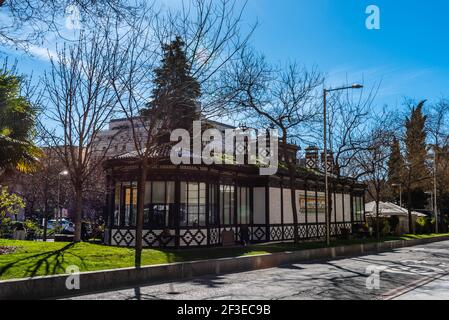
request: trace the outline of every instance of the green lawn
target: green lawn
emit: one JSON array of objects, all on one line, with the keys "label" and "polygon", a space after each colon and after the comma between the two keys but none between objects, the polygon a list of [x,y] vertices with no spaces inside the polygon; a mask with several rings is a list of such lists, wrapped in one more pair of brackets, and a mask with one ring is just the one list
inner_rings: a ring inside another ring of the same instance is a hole
[{"label": "green lawn", "polygon": [[[67,243],[52,243],[4,240],[0,239],[0,247],[15,247],[14,253],[0,254],[0,280],[65,273],[65,268],[70,265],[77,265],[81,271],[91,271],[132,267],[134,262],[134,250],[125,248],[113,247],[84,243],[73,244]],[[323,247],[325,243],[319,242],[310,242],[297,245],[289,244],[274,244],[251,246],[247,247],[186,250],[161,250],[145,249],[142,256],[143,265],[150,265],[219,258],[254,255],[288,251],[292,251]],[[403,239],[405,240],[434,237],[438,235],[425,235],[421,236],[408,235],[400,237],[391,237],[383,239],[383,241]],[[333,241],[332,246],[374,242],[374,240]]]}]

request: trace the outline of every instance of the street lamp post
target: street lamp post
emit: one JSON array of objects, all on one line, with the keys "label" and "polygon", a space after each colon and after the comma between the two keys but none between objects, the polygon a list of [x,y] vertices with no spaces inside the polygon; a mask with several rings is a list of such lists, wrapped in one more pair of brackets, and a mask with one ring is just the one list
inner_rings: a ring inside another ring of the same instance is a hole
[{"label": "street lamp post", "polygon": [[[69,174],[67,170],[62,170],[64,171],[59,172],[58,176],[57,193],[57,205],[56,222],[56,227],[60,226],[59,225],[59,217],[61,216],[60,199],[60,182],[61,176],[66,176]],[[56,229],[55,230],[56,232]]]},{"label": "street lamp post", "polygon": [[327,94],[331,92],[352,89],[360,89],[364,87],[359,84],[353,84],[355,85],[343,87],[331,89],[323,89],[323,120],[324,128],[323,132],[324,146],[324,164],[325,186],[325,212],[326,234],[326,240],[327,246],[330,246],[330,215],[329,196],[329,192],[328,179],[329,181],[328,172],[328,158],[327,135]]}]

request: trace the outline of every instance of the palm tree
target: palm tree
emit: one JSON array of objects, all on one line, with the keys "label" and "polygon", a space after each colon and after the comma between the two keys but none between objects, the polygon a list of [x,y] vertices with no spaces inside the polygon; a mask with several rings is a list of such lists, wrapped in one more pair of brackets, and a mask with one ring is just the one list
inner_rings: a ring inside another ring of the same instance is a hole
[{"label": "palm tree", "polygon": [[30,103],[28,99],[21,95],[22,78],[17,76],[14,72],[9,71],[5,68],[0,70],[0,175],[6,171],[12,169],[16,169],[22,172],[27,173],[34,171],[37,167],[38,163],[37,159],[41,156],[41,150],[33,144],[35,119],[37,111],[35,107]]}]

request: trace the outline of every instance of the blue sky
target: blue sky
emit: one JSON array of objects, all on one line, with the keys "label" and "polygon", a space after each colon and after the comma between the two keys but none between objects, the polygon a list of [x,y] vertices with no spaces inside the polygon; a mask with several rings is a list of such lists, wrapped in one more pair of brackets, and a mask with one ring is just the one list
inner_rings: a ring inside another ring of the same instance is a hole
[{"label": "blue sky", "polygon": [[[253,37],[253,46],[264,54],[270,61],[277,62],[296,60],[308,66],[316,65],[327,77],[327,86],[336,86],[346,82],[363,82],[368,88],[382,82],[376,101],[378,105],[388,104],[393,107],[399,107],[404,97],[434,100],[442,96],[449,96],[449,11],[449,1],[445,0],[420,1],[392,0],[261,0],[248,0],[248,6],[244,17],[247,24],[259,20],[259,26]],[[9,55],[14,58],[19,57],[19,65],[24,72],[39,74],[49,66],[45,60],[46,50],[45,48],[34,48],[38,55],[34,58],[27,57],[17,51]],[[380,8],[381,30],[369,30],[365,28],[366,7],[373,4]],[[177,6],[181,0],[160,0],[170,6]]]},{"label": "blue sky", "polygon": [[[449,94],[449,1],[445,0],[419,1],[393,0],[374,0],[370,1],[358,0],[249,0],[248,19],[258,16],[260,25],[254,37],[254,45],[274,61],[297,60],[307,65],[317,65],[321,71],[328,75],[327,85],[334,86],[346,81],[353,82],[364,81],[365,85],[372,86],[381,81],[381,86],[377,99],[378,104],[386,103],[392,106],[399,106],[405,96],[417,99],[426,98],[430,100]],[[380,8],[381,30],[368,30],[365,26],[367,5],[375,4]]]}]

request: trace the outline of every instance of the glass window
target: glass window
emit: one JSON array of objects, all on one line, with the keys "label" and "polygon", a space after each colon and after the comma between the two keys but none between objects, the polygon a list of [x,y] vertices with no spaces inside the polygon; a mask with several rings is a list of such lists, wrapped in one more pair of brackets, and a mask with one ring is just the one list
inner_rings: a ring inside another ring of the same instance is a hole
[{"label": "glass window", "polygon": [[198,208],[199,210],[198,203],[198,184],[194,183],[190,183],[188,184],[187,193],[187,211],[188,215],[187,226],[197,226],[199,222],[198,219]]},{"label": "glass window", "polygon": [[173,227],[175,224],[175,203],[174,199],[175,197],[174,182],[155,181],[146,183],[145,198],[145,224],[151,228],[162,228]]},{"label": "glass window", "polygon": [[146,182],[145,189],[144,209],[144,223],[145,225],[149,225],[150,223],[150,215],[151,201],[152,187],[152,183],[150,182]]},{"label": "glass window", "polygon": [[169,208],[166,202],[165,197],[165,188],[166,182],[152,182],[152,200],[150,210],[151,208],[150,225],[157,227],[164,227],[168,225],[168,214]]},{"label": "glass window", "polygon": [[171,181],[170,182],[166,182],[166,204],[168,205],[168,209],[167,226],[170,227],[174,227],[175,225],[176,217],[177,213],[175,201],[175,182]]},{"label": "glass window", "polygon": [[114,208],[114,224],[115,226],[119,226],[120,224],[120,218],[121,198],[121,191],[122,191],[121,187],[121,183],[117,183],[115,187],[115,191]]},{"label": "glass window", "polygon": [[234,186],[226,185],[221,185],[220,188],[220,212],[221,220],[223,225],[233,225],[234,223]]},{"label": "glass window", "polygon": [[136,225],[137,201],[137,183],[124,183],[123,186],[122,212],[124,227],[131,227]]},{"label": "glass window", "polygon": [[229,225],[231,220],[230,193],[230,186],[223,186],[223,221],[225,225]]},{"label": "glass window", "polygon": [[190,182],[182,182],[181,185],[180,217],[180,226],[199,227],[206,226],[206,183]]},{"label": "glass window", "polygon": [[206,226],[206,184],[204,183],[200,183],[199,186],[199,195],[198,193],[199,198],[199,202],[198,211],[199,215],[198,219],[199,223],[199,226]]},{"label": "glass window", "polygon": [[124,206],[125,218],[125,226],[129,226],[130,221],[131,209],[131,188],[129,187],[125,187],[125,192],[124,196],[125,200]]},{"label": "glass window", "polygon": [[217,186],[215,185],[209,185],[209,224],[213,226],[215,226],[219,224],[219,215]]},{"label": "glass window", "polygon": [[353,205],[354,221],[357,222],[361,222],[364,220],[363,213],[364,215],[363,201],[363,197],[358,196],[354,196],[353,199]]},{"label": "glass window", "polygon": [[166,199],[167,203],[172,204],[176,203],[175,202],[175,182],[171,181],[166,183]]},{"label": "glass window", "polygon": [[137,183],[133,183],[132,190],[132,207],[131,224],[132,226],[136,226],[137,224],[137,216],[138,204],[137,206],[138,200],[138,192]]},{"label": "glass window", "polygon": [[237,193],[238,199],[237,197],[238,202],[237,206],[238,208],[238,224],[243,225],[250,224],[250,189],[248,188],[243,187],[239,187]]},{"label": "glass window", "polygon": [[164,204],[165,202],[165,182],[153,182],[152,187],[152,203]]}]

